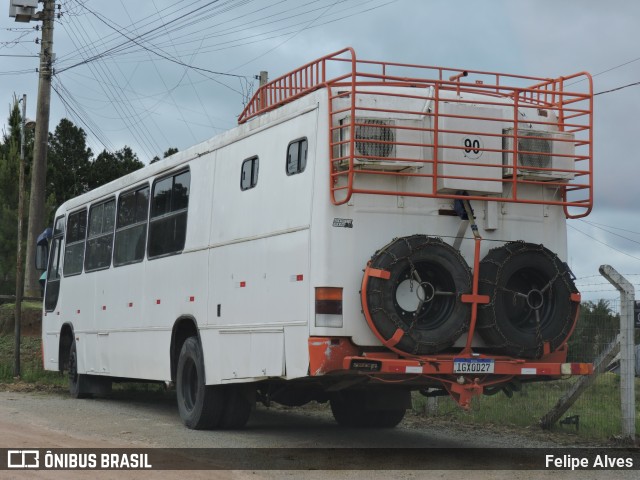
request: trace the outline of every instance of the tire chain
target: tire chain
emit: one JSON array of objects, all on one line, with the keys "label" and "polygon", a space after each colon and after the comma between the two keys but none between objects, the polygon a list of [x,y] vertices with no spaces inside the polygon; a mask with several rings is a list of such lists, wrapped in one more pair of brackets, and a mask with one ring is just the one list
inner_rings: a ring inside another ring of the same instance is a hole
[{"label": "tire chain", "polygon": [[[481,282],[494,286],[495,292],[489,304],[482,308],[491,308],[492,314],[493,322],[477,327],[481,329],[489,329],[495,326],[505,342],[500,345],[492,345],[499,348],[510,347],[517,347],[523,351],[527,349],[519,344],[513,342],[506,338],[498,327],[497,320],[497,314],[495,308],[495,302],[498,292],[509,292],[513,293],[514,303],[517,296],[522,292],[511,291],[497,285],[497,281],[501,276],[503,268],[512,257],[533,245],[521,240],[507,243],[501,248],[509,254],[500,261],[492,259],[483,259],[481,263],[487,263],[495,265],[498,268],[493,282],[485,280]],[[556,274],[547,284],[544,288],[549,287],[549,300],[553,301],[553,289],[550,287],[560,278],[569,291],[576,291],[575,287],[565,279],[567,274],[573,277],[573,275],[567,264],[559,259],[557,255],[547,253],[550,252],[541,245],[536,245],[536,250],[542,253],[550,259],[556,270]],[[539,315],[536,315],[536,324],[535,328],[536,344],[536,358],[539,358],[544,346],[544,340],[542,336],[542,332]],[[558,336],[564,336],[568,333],[563,330]],[[564,271],[561,271],[558,264],[564,267]],[[511,246],[518,247],[512,250]],[[551,342],[556,338],[548,340]]]},{"label": "tire chain", "polygon": [[[379,250],[372,256],[372,260],[382,254],[390,256],[393,260],[388,266],[395,266],[398,262],[406,260],[409,263],[412,276],[414,271],[416,271],[415,266],[411,260],[410,257],[416,252],[434,245],[449,245],[438,237],[431,237],[424,235],[418,235],[423,237],[427,240],[413,247],[408,239],[412,237],[402,237],[408,251],[407,255],[399,257],[388,250],[387,247],[395,243],[396,237],[386,246]],[[400,320],[398,316],[391,313],[381,306],[371,310],[371,314],[382,312],[385,316],[396,328],[401,330],[410,335],[417,323],[419,308],[414,314],[414,318],[409,327]],[[412,354],[418,355],[420,345],[431,345],[427,342],[418,341],[413,337],[415,344]],[[465,270],[469,268],[461,259],[461,253],[457,251],[460,256],[455,258]],[[383,295],[382,290],[371,290],[377,295]],[[459,299],[464,292],[454,292]],[[471,286],[469,282],[466,289],[470,292]],[[463,325],[462,330],[465,331],[468,325]]]}]

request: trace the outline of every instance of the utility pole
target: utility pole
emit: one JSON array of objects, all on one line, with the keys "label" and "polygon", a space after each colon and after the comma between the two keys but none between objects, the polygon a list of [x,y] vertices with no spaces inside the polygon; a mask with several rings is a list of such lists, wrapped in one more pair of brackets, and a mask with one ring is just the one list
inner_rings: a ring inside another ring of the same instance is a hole
[{"label": "utility pole", "polygon": [[49,124],[53,54],[53,39],[55,0],[43,0],[43,9],[36,18],[42,20],[42,35],[39,74],[39,80],[33,162],[31,170],[31,183],[27,237],[25,281],[25,292],[26,296],[36,297],[40,295],[38,272],[35,268],[35,247],[37,235],[44,229],[45,225],[44,211]]},{"label": "utility pole", "polygon": [[22,101],[22,110],[20,140],[19,177],[18,224],[17,259],[16,275],[15,332],[14,367],[13,377],[20,377],[21,372],[20,361],[20,348],[21,330],[22,304],[24,281],[24,270],[22,246],[23,236],[24,194],[25,149],[26,108],[26,94],[23,94]]},{"label": "utility pole", "polygon": [[[260,71],[259,75],[254,77],[259,80],[259,89],[268,83],[268,72],[266,71]],[[264,92],[259,92],[259,101],[260,109],[262,109],[266,107],[266,95],[264,95]]]},{"label": "utility pole", "polygon": [[268,82],[268,72],[266,71],[260,71],[259,78],[259,86],[261,87],[267,84]]}]

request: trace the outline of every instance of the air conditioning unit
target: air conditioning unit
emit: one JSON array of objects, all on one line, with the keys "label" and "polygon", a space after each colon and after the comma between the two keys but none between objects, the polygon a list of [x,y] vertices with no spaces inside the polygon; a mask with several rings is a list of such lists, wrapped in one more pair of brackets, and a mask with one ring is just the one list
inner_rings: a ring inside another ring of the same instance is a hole
[{"label": "air conditioning unit", "polygon": [[[406,161],[405,158],[415,158],[420,161],[424,155],[417,148],[400,144],[413,143],[414,145],[422,143],[420,126],[418,121],[374,118],[364,118],[356,117],[354,129],[354,167],[364,169],[374,170],[397,171],[404,170],[408,168],[420,168],[423,163]],[[334,140],[342,142],[340,146],[340,157],[348,157],[350,152],[351,117],[347,117],[339,121],[341,128],[337,130],[339,136]],[[348,160],[339,161],[338,167],[348,168]],[[417,130],[411,130],[412,125]],[[400,130],[397,126],[405,127]]]},{"label": "air conditioning unit", "polygon": [[[517,129],[518,140],[517,151],[517,175],[526,180],[550,181],[557,180],[572,180],[575,176],[575,138],[572,133],[543,131],[528,129]],[[514,153],[514,128],[503,130],[503,177],[513,177]]]}]

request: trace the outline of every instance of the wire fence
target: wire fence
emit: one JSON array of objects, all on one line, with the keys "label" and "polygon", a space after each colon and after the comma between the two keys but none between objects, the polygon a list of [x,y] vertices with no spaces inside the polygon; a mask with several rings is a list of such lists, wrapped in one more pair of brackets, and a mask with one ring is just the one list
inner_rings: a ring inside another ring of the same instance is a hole
[{"label": "wire fence", "polygon": [[[579,377],[569,377],[564,379],[543,382],[521,383],[519,390],[503,392],[490,396],[481,396],[473,399],[470,411],[464,411],[448,397],[414,397],[414,409],[426,415],[462,423],[520,427],[526,428],[539,427],[540,419],[551,410],[559,399],[577,382]],[[617,356],[612,362],[608,362],[607,371],[596,378],[594,383],[586,389],[574,404],[561,417],[551,430],[577,440],[606,442],[620,439],[622,428],[619,364]],[[620,330],[619,300],[601,300],[583,304],[579,321],[575,331],[570,340],[568,362],[594,362],[615,341]],[[636,405],[636,438],[640,437],[640,372],[636,371],[635,385]],[[635,344],[640,343],[640,330],[636,330]]]}]

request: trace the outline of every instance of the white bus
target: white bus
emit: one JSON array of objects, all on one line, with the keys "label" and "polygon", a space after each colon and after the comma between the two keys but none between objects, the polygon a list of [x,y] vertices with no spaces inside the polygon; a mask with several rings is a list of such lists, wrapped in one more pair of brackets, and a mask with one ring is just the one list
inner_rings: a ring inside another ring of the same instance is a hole
[{"label": "white bus", "polygon": [[514,389],[520,382],[591,373],[591,364],[566,364],[567,342],[577,320],[580,297],[566,263],[566,218],[588,215],[592,201],[592,94],[589,74],[551,79],[358,60],[350,47],[308,64],[261,87],[242,114],[236,128],[73,199],[58,207],[48,248],[41,244],[38,258],[49,258],[42,328],[44,367],[69,373],[70,393],[77,398],[110,391],[112,381],[141,380],[175,383],[180,416],[189,428],[236,428],[244,425],[256,400],[298,406],[310,401],[329,401],[336,420],[342,425],[392,427],[402,420],[413,390],[428,395],[448,394],[466,409],[474,395]]}]

